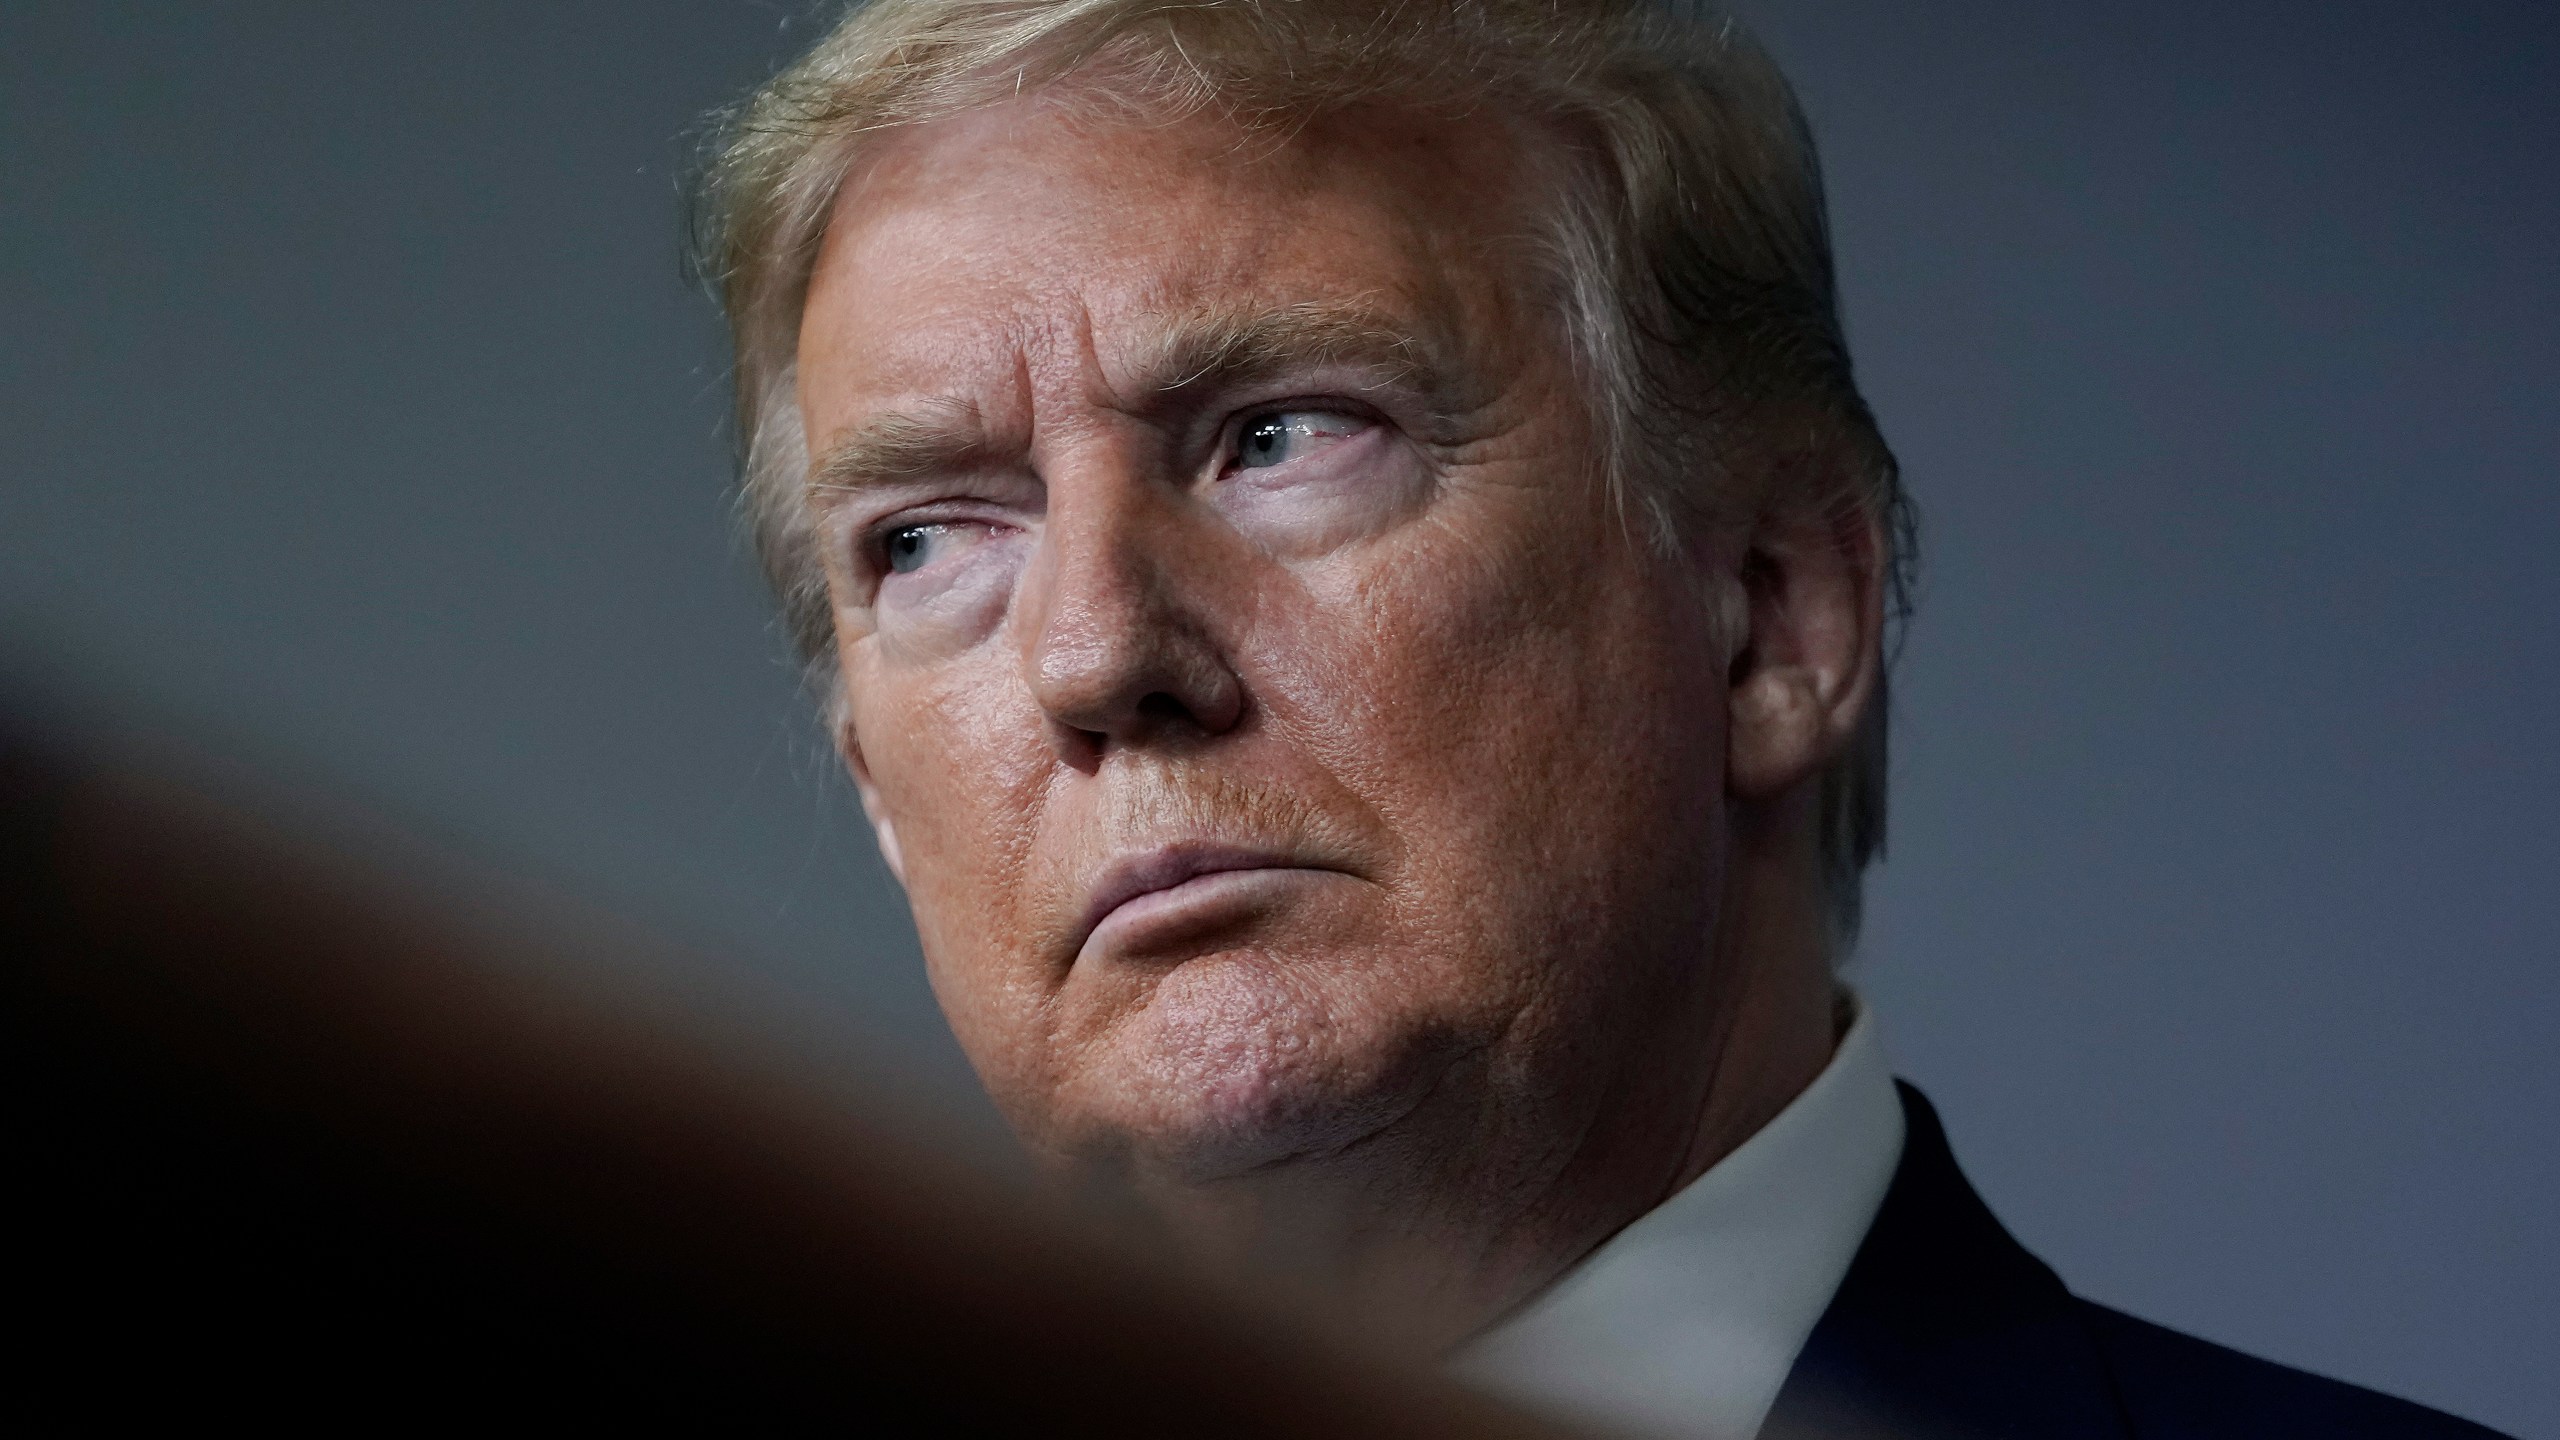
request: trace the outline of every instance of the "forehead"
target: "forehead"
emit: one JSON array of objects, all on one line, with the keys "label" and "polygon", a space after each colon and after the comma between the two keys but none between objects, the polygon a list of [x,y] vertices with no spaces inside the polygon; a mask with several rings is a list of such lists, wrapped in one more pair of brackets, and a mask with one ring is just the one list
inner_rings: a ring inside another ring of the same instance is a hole
[{"label": "forehead", "polygon": [[842,191],[813,274],[800,345],[804,384],[819,370],[830,386],[873,392],[945,388],[970,366],[1074,349],[1107,373],[1114,336],[1153,316],[1219,305],[1339,302],[1477,343],[1506,330],[1524,293],[1517,273],[1534,223],[1542,153],[1522,128],[1495,116],[1441,118],[1378,106],[1341,111],[1289,127],[1248,129],[1211,114],[1162,121],[1036,96],[895,131],[876,142]]}]

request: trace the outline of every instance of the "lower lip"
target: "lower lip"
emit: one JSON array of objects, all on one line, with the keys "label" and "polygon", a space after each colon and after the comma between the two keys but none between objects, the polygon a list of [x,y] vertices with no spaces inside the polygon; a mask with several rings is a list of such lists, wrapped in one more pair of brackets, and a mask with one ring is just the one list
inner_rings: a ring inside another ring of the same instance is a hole
[{"label": "lower lip", "polygon": [[1204,873],[1175,885],[1138,895],[1112,909],[1086,938],[1078,959],[1129,955],[1180,946],[1286,899],[1291,891],[1338,876],[1337,872],[1297,867],[1258,867]]}]

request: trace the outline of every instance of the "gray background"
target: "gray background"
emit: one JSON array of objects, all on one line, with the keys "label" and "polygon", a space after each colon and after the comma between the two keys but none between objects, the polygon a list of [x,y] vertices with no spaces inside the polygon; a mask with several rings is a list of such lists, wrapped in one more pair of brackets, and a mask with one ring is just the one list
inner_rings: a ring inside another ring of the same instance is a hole
[{"label": "gray background", "polygon": [[[1894,836],[1860,970],[1904,1070],[1931,1090],[1992,1203],[2081,1290],[2173,1325],[2537,1435],[2560,1435],[2560,1067],[2554,824],[2560,635],[2548,580],[2559,534],[2560,9],[2538,0],[2029,3],[2025,0],[1765,0],[1751,9],[1798,80],[1827,148],[1853,339],[1928,526],[1923,609],[1903,660]],[[756,585],[727,531],[717,328],[677,276],[674,171],[689,118],[751,83],[810,32],[797,4],[11,5],[0,29],[0,636],[124,702],[156,709],[741,957],[701,984],[775,999],[965,1137],[988,1127],[920,979],[908,924],[804,719]]]}]

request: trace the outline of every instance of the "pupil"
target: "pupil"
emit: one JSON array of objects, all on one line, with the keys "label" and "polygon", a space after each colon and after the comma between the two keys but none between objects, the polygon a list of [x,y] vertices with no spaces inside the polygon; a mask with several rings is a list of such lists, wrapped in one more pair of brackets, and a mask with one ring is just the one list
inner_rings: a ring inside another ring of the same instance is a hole
[{"label": "pupil", "polygon": [[909,527],[896,532],[890,537],[889,546],[890,557],[894,565],[903,567],[903,562],[913,561],[921,553],[923,536],[920,528]]},{"label": "pupil", "polygon": [[1252,458],[1266,460],[1275,458],[1285,442],[1286,426],[1277,420],[1267,420],[1254,425],[1248,434],[1246,447]]}]

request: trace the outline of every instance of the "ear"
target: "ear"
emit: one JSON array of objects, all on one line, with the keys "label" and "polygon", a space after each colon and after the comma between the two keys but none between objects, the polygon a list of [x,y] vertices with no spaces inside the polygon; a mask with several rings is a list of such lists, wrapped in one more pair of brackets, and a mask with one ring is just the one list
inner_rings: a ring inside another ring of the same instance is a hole
[{"label": "ear", "polygon": [[1879,521],[1860,506],[1845,515],[1774,516],[1763,520],[1749,536],[1738,567],[1748,621],[1729,669],[1728,792],[1745,800],[1772,800],[1819,771],[1848,746],[1876,689],[1882,642],[1885,544]]},{"label": "ear", "polygon": [[849,719],[841,719],[834,727],[835,742],[857,789],[866,816],[873,828],[880,853],[889,871],[903,888],[906,882],[902,856],[893,822],[886,812],[878,786],[870,774],[852,723]]}]

